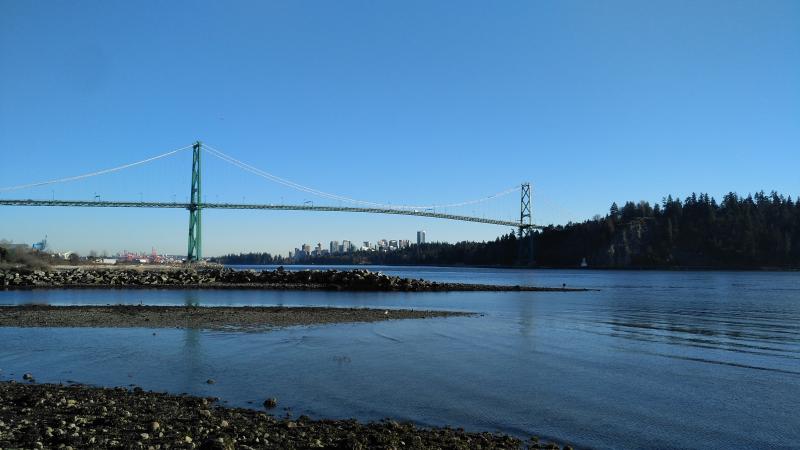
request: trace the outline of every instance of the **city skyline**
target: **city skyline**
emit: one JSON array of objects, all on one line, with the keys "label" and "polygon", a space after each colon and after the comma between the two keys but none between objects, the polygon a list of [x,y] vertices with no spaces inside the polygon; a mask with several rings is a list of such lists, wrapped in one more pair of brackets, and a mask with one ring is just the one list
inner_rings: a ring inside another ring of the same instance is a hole
[{"label": "city skyline", "polygon": [[[366,241],[356,242],[348,240],[343,240],[340,242],[336,240],[329,241],[327,248],[319,241],[313,248],[311,244],[305,243],[300,246],[295,248],[294,251],[289,253],[288,258],[296,260],[311,257],[339,254],[345,254],[360,251],[393,251],[408,248],[412,245],[411,240],[405,239],[389,239],[383,238],[374,242],[370,241]],[[275,256],[284,256],[282,255],[272,255]]]}]

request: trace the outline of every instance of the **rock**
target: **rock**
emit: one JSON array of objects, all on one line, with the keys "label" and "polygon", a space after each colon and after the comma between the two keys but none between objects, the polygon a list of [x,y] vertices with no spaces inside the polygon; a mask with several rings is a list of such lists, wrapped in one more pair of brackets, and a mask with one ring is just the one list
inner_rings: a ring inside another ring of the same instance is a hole
[{"label": "rock", "polygon": [[273,398],[267,398],[269,399],[265,400],[263,404],[265,408],[270,409],[277,407],[277,399]]},{"label": "rock", "polygon": [[205,382],[208,384],[215,384],[215,380],[210,378]]},{"label": "rock", "polygon": [[227,442],[223,437],[215,438],[209,438],[203,441],[199,448],[202,450],[232,450],[236,448],[232,442]]},{"label": "rock", "polygon": [[157,432],[161,427],[159,423],[160,422],[155,421],[150,424],[150,428],[153,432]]},{"label": "rock", "polygon": [[25,373],[22,378],[27,381],[33,381],[34,379],[33,375],[30,373]]}]

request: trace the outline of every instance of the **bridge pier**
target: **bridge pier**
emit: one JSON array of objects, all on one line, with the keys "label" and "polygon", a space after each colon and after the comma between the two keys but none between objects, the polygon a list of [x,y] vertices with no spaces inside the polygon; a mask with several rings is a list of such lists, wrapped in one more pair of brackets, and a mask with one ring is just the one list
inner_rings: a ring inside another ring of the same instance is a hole
[{"label": "bridge pier", "polygon": [[534,262],[534,254],[533,231],[531,204],[531,192],[530,183],[526,182],[521,185],[521,198],[520,221],[518,230],[519,246],[519,263],[525,265],[532,266]]},{"label": "bridge pier", "polygon": [[201,211],[202,207],[201,202],[201,142],[197,141],[193,146],[193,156],[191,182],[190,197],[190,201],[187,208],[189,211],[189,229],[188,242],[187,263],[196,262],[200,261],[202,257]]}]

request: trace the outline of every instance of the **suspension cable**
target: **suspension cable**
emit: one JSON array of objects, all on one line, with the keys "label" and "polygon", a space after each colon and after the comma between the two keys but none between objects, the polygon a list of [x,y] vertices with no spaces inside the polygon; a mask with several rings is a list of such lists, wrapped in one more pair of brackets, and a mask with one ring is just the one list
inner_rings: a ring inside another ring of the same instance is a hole
[{"label": "suspension cable", "polygon": [[296,183],[264,171],[237,159],[203,143],[203,148],[214,156],[237,167],[269,180],[296,190],[329,199],[387,209],[430,209],[458,207],[480,203],[512,193],[521,190],[519,186],[508,189],[486,197],[457,203],[438,205],[415,206],[411,205],[393,205],[359,200],[335,194],[329,193]]},{"label": "suspension cable", "polygon": [[81,175],[56,179],[40,182],[0,188],[0,192],[4,192],[17,190],[48,185],[79,180],[118,171],[143,164],[167,157],[192,147],[192,145],[188,145],[162,154],[139,161],[107,169]]}]

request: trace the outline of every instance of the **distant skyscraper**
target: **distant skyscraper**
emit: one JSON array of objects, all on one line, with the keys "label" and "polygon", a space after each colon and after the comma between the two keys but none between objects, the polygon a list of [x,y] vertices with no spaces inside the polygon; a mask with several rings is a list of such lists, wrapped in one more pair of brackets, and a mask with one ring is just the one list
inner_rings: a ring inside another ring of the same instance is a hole
[{"label": "distant skyscraper", "polygon": [[339,242],[337,241],[330,241],[329,248],[330,253],[333,254],[338,253],[339,251]]},{"label": "distant skyscraper", "polygon": [[423,230],[417,232],[417,245],[424,244],[426,241],[426,232]]},{"label": "distant skyscraper", "polygon": [[348,240],[343,240],[342,243],[342,252],[346,253],[351,251],[351,242]]}]

